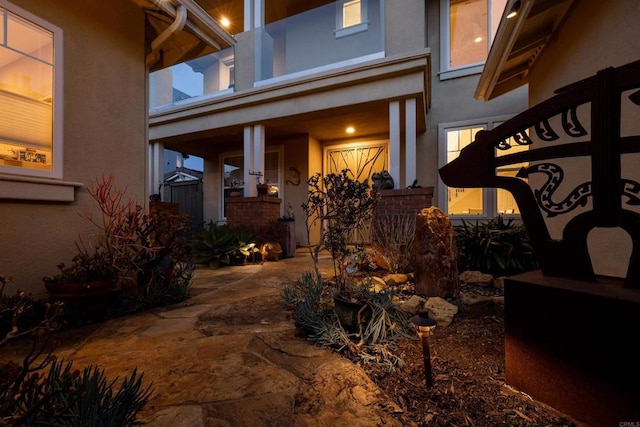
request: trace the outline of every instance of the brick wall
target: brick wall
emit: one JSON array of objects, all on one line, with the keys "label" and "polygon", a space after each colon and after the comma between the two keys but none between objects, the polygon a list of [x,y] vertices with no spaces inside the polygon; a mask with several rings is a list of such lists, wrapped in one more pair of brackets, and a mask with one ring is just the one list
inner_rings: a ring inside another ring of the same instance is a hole
[{"label": "brick wall", "polygon": [[433,187],[421,187],[419,188],[398,189],[384,190],[380,190],[381,198],[376,207],[375,212],[375,216],[413,212],[417,214],[421,209],[432,206]]},{"label": "brick wall", "polygon": [[241,228],[254,231],[270,221],[277,220],[280,216],[280,207],[281,199],[276,197],[260,195],[256,197],[230,197],[225,200],[227,209],[227,223],[230,227],[237,228]]}]

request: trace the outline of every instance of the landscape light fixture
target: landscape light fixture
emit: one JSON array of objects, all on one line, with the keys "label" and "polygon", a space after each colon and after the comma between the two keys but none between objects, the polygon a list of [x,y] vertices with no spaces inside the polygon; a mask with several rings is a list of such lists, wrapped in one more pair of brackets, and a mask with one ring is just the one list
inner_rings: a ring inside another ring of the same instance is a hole
[{"label": "landscape light fixture", "polygon": [[424,369],[425,373],[426,387],[429,388],[433,386],[433,378],[429,342],[429,336],[432,330],[437,324],[437,322],[429,317],[427,310],[422,310],[410,319],[416,329],[418,337],[421,339],[423,352]]}]

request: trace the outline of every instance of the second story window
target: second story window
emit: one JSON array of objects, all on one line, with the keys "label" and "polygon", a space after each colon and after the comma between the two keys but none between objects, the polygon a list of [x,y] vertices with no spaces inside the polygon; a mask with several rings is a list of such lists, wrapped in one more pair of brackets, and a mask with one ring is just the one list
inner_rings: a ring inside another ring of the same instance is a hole
[{"label": "second story window", "polygon": [[496,32],[503,12],[506,5],[507,0],[441,0],[441,58],[442,78],[453,77],[481,72],[482,66],[486,60],[490,47]]},{"label": "second story window", "polygon": [[343,12],[342,21],[342,27],[344,28],[359,24],[362,22],[361,9],[361,0],[352,0],[345,2],[342,6],[342,14]]},{"label": "second story window", "polygon": [[338,0],[336,3],[336,37],[341,37],[367,30],[368,28],[367,12],[368,6],[368,0]]},{"label": "second story window", "polygon": [[59,67],[61,60],[60,49],[54,49],[61,37],[61,30],[20,9],[0,0],[0,172],[15,174],[48,177],[61,177],[62,166],[59,157],[62,142],[60,138],[62,124],[59,97],[61,81],[61,67],[54,72],[54,67]]}]

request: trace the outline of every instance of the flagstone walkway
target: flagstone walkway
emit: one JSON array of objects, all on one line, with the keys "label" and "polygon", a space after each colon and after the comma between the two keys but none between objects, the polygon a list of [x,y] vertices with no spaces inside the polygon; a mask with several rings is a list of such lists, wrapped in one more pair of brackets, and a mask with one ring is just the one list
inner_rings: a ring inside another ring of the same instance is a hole
[{"label": "flagstone walkway", "polygon": [[[129,374],[135,367],[144,374],[144,384],[153,383],[153,396],[142,414],[142,420],[149,426],[357,426],[401,425],[392,414],[399,409],[360,369],[331,351],[314,347],[297,334],[290,312],[283,307],[279,292],[288,284],[313,267],[307,250],[299,250],[296,257],[262,264],[217,269],[197,268],[190,299],[175,306],[129,316],[64,332],[55,354],[73,362],[79,368],[88,364],[97,364],[106,371],[108,378]],[[323,267],[329,268],[329,257],[322,259]]]}]

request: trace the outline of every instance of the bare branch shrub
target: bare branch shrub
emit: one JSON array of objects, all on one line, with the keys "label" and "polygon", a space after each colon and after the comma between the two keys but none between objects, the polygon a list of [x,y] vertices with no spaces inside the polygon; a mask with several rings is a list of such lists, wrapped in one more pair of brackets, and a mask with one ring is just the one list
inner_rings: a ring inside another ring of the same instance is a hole
[{"label": "bare branch shrub", "polygon": [[414,240],[416,219],[415,213],[403,213],[401,214],[389,214],[376,216],[373,221],[372,237],[373,243],[377,246],[380,251],[382,256],[388,264],[391,272],[396,273],[402,273],[410,271],[411,255]]}]

